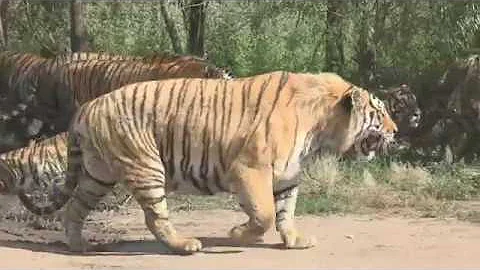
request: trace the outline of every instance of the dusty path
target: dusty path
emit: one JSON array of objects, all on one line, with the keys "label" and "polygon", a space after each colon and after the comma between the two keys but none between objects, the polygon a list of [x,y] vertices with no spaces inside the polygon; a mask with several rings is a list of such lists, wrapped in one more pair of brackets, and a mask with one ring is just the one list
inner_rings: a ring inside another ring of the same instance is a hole
[{"label": "dusty path", "polygon": [[205,251],[191,256],[178,256],[166,254],[145,228],[141,211],[133,209],[119,213],[97,213],[93,215],[87,227],[88,233],[92,241],[99,243],[98,248],[105,251],[84,255],[72,255],[64,250],[62,231],[32,230],[8,220],[0,222],[0,268],[106,268],[211,269],[269,268],[271,269],[335,267],[362,268],[398,268],[402,267],[429,268],[457,268],[480,267],[480,225],[452,220],[414,219],[389,218],[381,219],[364,216],[328,217],[318,217],[308,216],[299,218],[298,224],[304,231],[317,236],[319,246],[308,250],[281,250],[278,245],[280,238],[273,230],[266,236],[266,242],[252,247],[232,247],[225,235],[231,226],[246,219],[242,213],[230,211],[194,211],[174,214],[172,218],[179,231],[188,235],[200,237],[205,247]]}]

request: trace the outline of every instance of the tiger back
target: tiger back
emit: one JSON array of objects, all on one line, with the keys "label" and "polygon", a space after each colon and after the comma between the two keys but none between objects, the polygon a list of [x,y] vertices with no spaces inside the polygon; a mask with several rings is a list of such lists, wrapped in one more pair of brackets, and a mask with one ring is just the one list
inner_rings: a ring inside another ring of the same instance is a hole
[{"label": "tiger back", "polygon": [[36,106],[30,106],[28,115],[38,118],[47,125],[53,125],[54,132],[61,132],[65,131],[76,107],[87,101],[125,85],[136,82],[181,77],[190,78],[229,78],[224,71],[206,62],[186,57],[182,57],[162,59],[164,63],[157,58],[148,58],[141,61],[125,60],[88,60],[64,64],[59,70],[54,70],[52,75],[44,76],[44,80],[40,80],[36,96]]}]

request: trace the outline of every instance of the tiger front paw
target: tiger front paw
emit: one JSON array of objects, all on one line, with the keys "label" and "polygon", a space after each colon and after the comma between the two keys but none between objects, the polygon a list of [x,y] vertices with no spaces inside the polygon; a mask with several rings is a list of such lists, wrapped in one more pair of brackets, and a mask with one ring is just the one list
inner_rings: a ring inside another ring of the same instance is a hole
[{"label": "tiger front paw", "polygon": [[202,242],[195,238],[183,238],[177,240],[173,243],[169,243],[170,248],[176,253],[185,254],[192,254],[196,252],[201,251],[202,247]]},{"label": "tiger front paw", "polygon": [[310,248],[316,245],[316,238],[313,236],[304,236],[295,231],[290,231],[282,235],[282,239],[286,248],[289,249],[305,249]]}]

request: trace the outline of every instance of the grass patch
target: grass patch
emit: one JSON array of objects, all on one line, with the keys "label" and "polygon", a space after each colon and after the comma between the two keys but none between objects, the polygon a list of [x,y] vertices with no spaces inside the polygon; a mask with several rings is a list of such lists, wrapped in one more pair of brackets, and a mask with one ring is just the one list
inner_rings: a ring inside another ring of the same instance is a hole
[{"label": "grass patch", "polygon": [[[382,211],[409,214],[432,217],[449,216],[457,216],[462,210],[462,202],[474,201],[480,195],[480,166],[459,164],[452,165],[440,162],[423,165],[414,165],[391,159],[378,159],[370,162],[340,161],[332,156],[325,156],[316,159],[306,166],[301,176],[303,183],[296,213],[302,214],[343,213],[369,213]],[[462,216],[478,216],[472,208],[468,213],[463,213]]]}]

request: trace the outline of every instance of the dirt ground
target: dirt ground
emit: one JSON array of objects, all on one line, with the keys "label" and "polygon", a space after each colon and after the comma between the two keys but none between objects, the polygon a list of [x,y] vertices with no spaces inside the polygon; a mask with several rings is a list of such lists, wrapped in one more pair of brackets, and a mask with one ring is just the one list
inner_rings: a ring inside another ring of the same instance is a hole
[{"label": "dirt ground", "polygon": [[186,235],[198,237],[205,247],[202,252],[188,256],[169,255],[154,239],[145,226],[142,212],[136,207],[129,207],[118,211],[100,212],[93,213],[88,221],[85,232],[91,242],[96,243],[96,248],[100,251],[79,255],[72,254],[66,251],[61,226],[50,226],[51,229],[34,229],[32,223],[4,217],[6,212],[11,213],[13,202],[2,199],[0,203],[0,213],[3,217],[0,223],[0,268],[74,268],[89,269],[112,268],[201,269],[222,269],[261,268],[278,269],[334,267],[339,268],[413,268],[480,268],[480,225],[451,219],[409,219],[394,217],[368,216],[332,216],[324,217],[304,216],[298,218],[298,226],[306,233],[317,236],[318,243],[315,248],[304,250],[285,250],[280,247],[280,238],[274,230],[268,233],[264,242],[249,247],[233,246],[226,236],[227,232],[233,225],[244,221],[246,217],[243,213],[226,210],[213,210],[172,213],[172,219],[179,232]]}]

